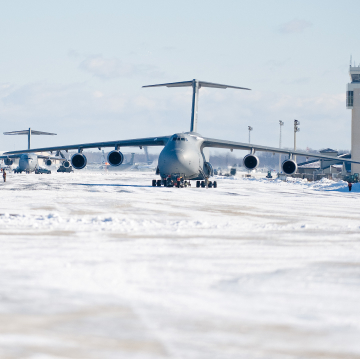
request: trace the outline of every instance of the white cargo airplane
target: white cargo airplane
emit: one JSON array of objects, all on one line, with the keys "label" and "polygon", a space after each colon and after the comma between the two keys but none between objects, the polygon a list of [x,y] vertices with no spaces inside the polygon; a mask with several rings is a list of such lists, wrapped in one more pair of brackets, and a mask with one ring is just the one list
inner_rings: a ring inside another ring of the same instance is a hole
[{"label": "white cargo airplane", "polygon": [[[327,156],[300,151],[287,150],[278,148],[210,138],[204,137],[197,133],[197,115],[199,88],[205,87],[225,89],[230,88],[248,90],[250,89],[195,80],[189,81],[143,86],[148,87],[164,86],[169,87],[192,87],[193,89],[190,131],[167,136],[160,136],[145,138],[92,143],[83,143],[74,145],[50,147],[27,150],[7,152],[10,154],[16,154],[29,152],[67,150],[77,149],[78,153],[74,154],[71,159],[72,166],[76,169],[83,169],[88,162],[83,153],[83,149],[92,148],[115,147],[108,155],[108,161],[111,166],[118,166],[122,164],[124,157],[119,149],[123,147],[164,146],[159,156],[156,174],[160,175],[160,179],[151,181],[153,186],[176,186],[180,187],[188,185],[190,180],[197,180],[196,187],[217,187],[217,182],[208,180],[213,176],[213,169],[205,152],[204,148],[216,148],[250,150],[243,160],[244,166],[250,170],[255,169],[259,164],[259,160],[254,152],[261,151],[285,154],[290,156],[282,164],[282,169],[285,174],[293,174],[298,168],[294,156],[299,155],[323,159],[340,161],[338,157]],[[343,162],[360,163],[360,161],[347,160]]]},{"label": "white cargo airplane", "polygon": [[[45,160],[46,165],[50,166],[53,161],[63,161],[63,159],[58,157],[54,157],[46,155],[36,154],[33,152],[26,151],[13,155],[6,155],[0,156],[0,159],[4,160],[5,165],[10,166],[14,164],[15,160],[19,160],[18,166],[14,170],[15,173],[21,173],[23,172],[30,173],[40,169],[38,159],[42,159]],[[28,130],[5,132],[4,135],[28,135],[28,151],[31,147],[31,135],[57,135],[54,133],[50,133],[32,130],[30,127]]]}]

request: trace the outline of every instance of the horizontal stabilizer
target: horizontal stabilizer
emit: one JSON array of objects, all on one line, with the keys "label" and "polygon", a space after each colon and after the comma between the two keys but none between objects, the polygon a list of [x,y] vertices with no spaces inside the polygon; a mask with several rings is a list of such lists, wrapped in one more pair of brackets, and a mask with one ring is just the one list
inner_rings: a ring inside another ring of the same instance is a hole
[{"label": "horizontal stabilizer", "polygon": [[181,82],[169,83],[160,84],[150,85],[143,86],[143,88],[150,87],[158,87],[162,86],[171,87],[188,87],[193,86],[194,82],[198,83],[199,88],[204,87],[219,88],[223,89],[230,88],[247,90],[251,90],[252,89],[241,87],[239,87],[221,84],[212,83],[208,82],[200,81],[193,79],[195,80]]},{"label": "horizontal stabilizer", "polygon": [[[29,130],[23,130],[21,131],[17,131],[5,132],[2,134],[7,135],[27,135],[29,134]],[[31,135],[56,135],[58,134],[45,132],[40,131],[31,130]]]}]

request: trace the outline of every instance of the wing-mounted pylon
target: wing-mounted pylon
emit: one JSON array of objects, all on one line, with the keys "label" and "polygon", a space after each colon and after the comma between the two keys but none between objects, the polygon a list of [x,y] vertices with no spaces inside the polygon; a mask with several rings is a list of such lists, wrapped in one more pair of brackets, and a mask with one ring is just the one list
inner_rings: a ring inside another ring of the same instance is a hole
[{"label": "wing-mounted pylon", "polygon": [[191,120],[190,131],[193,132],[197,132],[197,125],[198,103],[199,89],[202,87],[220,88],[223,89],[230,88],[246,90],[252,90],[248,88],[238,87],[227,85],[220,84],[201,81],[194,79],[189,81],[169,83],[150,85],[143,86],[143,88],[150,87],[158,87],[162,86],[171,87],[193,87],[192,104]]}]

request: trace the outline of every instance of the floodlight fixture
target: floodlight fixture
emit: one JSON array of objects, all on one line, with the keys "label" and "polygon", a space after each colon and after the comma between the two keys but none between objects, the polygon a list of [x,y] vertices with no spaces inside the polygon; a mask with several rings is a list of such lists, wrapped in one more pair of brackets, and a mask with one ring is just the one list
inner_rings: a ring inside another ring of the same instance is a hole
[{"label": "floodlight fixture", "polygon": [[[282,129],[281,129],[284,124],[285,123],[281,120],[279,120],[280,130],[279,144],[279,148],[281,148],[282,133]],[[281,155],[279,152],[279,174],[281,171]]]},{"label": "floodlight fixture", "polygon": [[[300,125],[300,121],[295,119],[294,122],[294,152],[296,149],[296,133],[300,131],[300,129],[298,125]],[[294,155],[294,160],[296,163],[296,155]]]},{"label": "floodlight fixture", "polygon": [[253,127],[249,126],[248,125],[249,137],[249,145],[250,143],[250,133],[253,129]]}]

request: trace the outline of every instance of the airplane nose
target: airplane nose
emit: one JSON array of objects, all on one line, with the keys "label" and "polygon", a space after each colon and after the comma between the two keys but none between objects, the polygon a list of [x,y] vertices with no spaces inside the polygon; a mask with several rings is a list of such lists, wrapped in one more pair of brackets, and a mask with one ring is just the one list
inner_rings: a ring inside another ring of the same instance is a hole
[{"label": "airplane nose", "polygon": [[160,173],[166,175],[174,174],[178,173],[183,174],[191,174],[195,172],[194,165],[194,159],[196,158],[195,154],[191,151],[180,148],[176,148],[172,149],[168,149],[160,154],[159,161],[159,165]]},{"label": "airplane nose", "polygon": [[21,171],[26,171],[28,170],[29,162],[28,158],[20,158],[19,160],[19,164],[18,166]]}]

